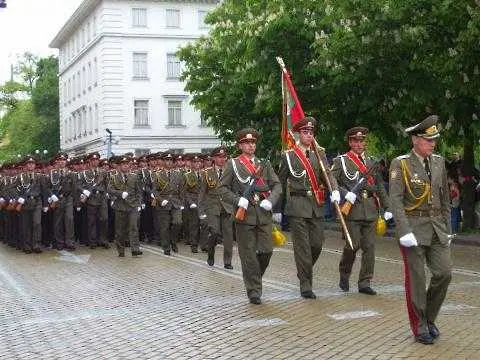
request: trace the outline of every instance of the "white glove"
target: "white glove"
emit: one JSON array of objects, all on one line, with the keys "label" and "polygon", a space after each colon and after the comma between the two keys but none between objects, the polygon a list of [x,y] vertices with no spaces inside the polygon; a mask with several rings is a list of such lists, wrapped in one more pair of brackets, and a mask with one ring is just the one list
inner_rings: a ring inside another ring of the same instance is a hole
[{"label": "white glove", "polygon": [[247,199],[243,197],[240,197],[239,201],[238,202],[238,207],[240,207],[246,209],[248,208],[248,205],[249,203]]},{"label": "white glove", "polygon": [[47,201],[50,205],[53,201],[51,197],[48,197],[47,200]]},{"label": "white glove", "polygon": [[81,210],[81,207],[77,207],[76,210],[78,212],[82,211]]},{"label": "white glove", "polygon": [[336,201],[338,204],[340,201],[340,194],[338,190],[334,190],[331,192],[330,199],[332,203]]},{"label": "white glove", "polygon": [[143,210],[147,207],[146,206],[143,202],[141,205],[141,210]]},{"label": "white glove", "polygon": [[161,206],[163,207],[167,205],[168,204],[168,200],[164,200],[161,202]]},{"label": "white glove", "polygon": [[54,194],[49,198],[53,201],[51,202],[55,202],[59,201],[59,198],[55,195]]},{"label": "white glove", "polygon": [[195,203],[193,203],[190,205],[190,209],[194,209],[198,207],[197,206]]},{"label": "white glove", "polygon": [[140,212],[142,208],[140,207],[142,206],[138,206],[137,208],[137,212]]},{"label": "white glove", "polygon": [[384,215],[384,219],[387,221],[393,218],[393,214],[391,212],[387,211],[385,211]]},{"label": "white glove", "polygon": [[2,197],[0,197],[0,203],[5,203],[5,199]]},{"label": "white glove", "polygon": [[180,210],[184,210],[184,206],[182,206],[181,205]]},{"label": "white glove", "polygon": [[347,192],[346,196],[345,194],[345,199],[352,204],[356,203],[355,202],[357,197],[355,193],[351,192]]},{"label": "white glove", "polygon": [[200,218],[202,220],[207,218],[207,215],[205,214],[203,214],[199,216],[199,220]]},{"label": "white glove", "polygon": [[122,192],[122,196],[121,194],[122,199],[126,199],[128,196],[129,195],[128,192],[124,192],[126,191]]},{"label": "white glove", "polygon": [[155,199],[155,196],[152,192],[150,196],[152,199]]},{"label": "white glove", "polygon": [[82,193],[81,195],[80,193],[80,199],[83,200],[87,199],[87,196]]},{"label": "white glove", "polygon": [[14,203],[14,201],[15,200],[11,199],[9,201],[10,204]]},{"label": "white glove", "polygon": [[401,237],[400,237],[399,241],[402,246],[407,247],[418,246],[418,244],[415,235],[412,233],[407,233],[407,234]]},{"label": "white glove", "polygon": [[450,247],[452,241],[456,236],[456,234],[449,234],[448,236],[447,234],[448,242],[448,246]]},{"label": "white glove", "polygon": [[84,189],[86,190],[81,191],[83,192],[81,193],[87,197],[89,197],[91,193],[89,192],[91,191]]},{"label": "white glove", "polygon": [[48,207],[43,207],[42,210],[45,214],[49,209]]},{"label": "white glove", "polygon": [[25,203],[25,199],[21,197],[20,198],[19,197],[17,201],[19,201],[17,202],[23,205]]},{"label": "white glove", "polygon": [[263,208],[264,210],[269,211],[272,209],[272,203],[267,199],[265,199],[260,202],[259,206]]},{"label": "white glove", "polygon": [[276,223],[280,224],[282,220],[282,214],[280,213],[274,213],[272,216],[272,220]]}]

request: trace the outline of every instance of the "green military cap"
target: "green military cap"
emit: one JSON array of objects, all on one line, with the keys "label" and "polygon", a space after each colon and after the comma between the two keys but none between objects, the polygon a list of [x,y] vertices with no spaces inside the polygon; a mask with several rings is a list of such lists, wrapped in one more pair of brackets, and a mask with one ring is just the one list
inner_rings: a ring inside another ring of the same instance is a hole
[{"label": "green military cap", "polygon": [[246,128],[239,130],[236,135],[236,139],[237,143],[240,143],[248,141],[252,141],[256,142],[257,140],[260,136],[259,132],[255,129],[253,128]]},{"label": "green military cap", "polygon": [[439,137],[440,133],[437,127],[437,124],[439,119],[437,115],[430,115],[421,122],[415,125],[409,127],[405,129],[405,132],[410,135],[421,137],[427,139],[434,139]]},{"label": "green military cap", "polygon": [[292,131],[296,132],[300,132],[302,130],[312,130],[314,129],[316,125],[316,121],[314,117],[308,116],[300,120],[293,126]]},{"label": "green military cap", "polygon": [[356,126],[358,127],[353,127],[347,130],[345,135],[347,140],[351,139],[362,140],[367,136],[368,132],[368,128],[364,127]]},{"label": "green military cap", "polygon": [[210,156],[218,156],[223,157],[227,156],[227,149],[225,145],[221,145],[221,146],[215,148],[211,151]]}]

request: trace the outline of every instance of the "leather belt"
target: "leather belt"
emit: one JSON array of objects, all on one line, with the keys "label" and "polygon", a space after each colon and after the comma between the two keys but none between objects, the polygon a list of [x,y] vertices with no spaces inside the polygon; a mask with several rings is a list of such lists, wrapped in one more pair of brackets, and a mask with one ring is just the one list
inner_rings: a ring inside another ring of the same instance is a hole
[{"label": "leather belt", "polygon": [[290,191],[290,196],[303,197],[309,197],[313,196],[313,192],[310,190],[298,190],[294,191]]},{"label": "leather belt", "polygon": [[426,217],[437,216],[442,214],[442,213],[441,209],[436,209],[422,210],[418,210],[414,209],[416,210],[407,211],[405,212],[407,216]]}]

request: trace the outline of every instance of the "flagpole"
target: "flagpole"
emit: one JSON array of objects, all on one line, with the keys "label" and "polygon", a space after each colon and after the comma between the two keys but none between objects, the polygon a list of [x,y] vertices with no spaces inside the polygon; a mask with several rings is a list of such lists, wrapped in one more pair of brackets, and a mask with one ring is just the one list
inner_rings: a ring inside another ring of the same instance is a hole
[{"label": "flagpole", "polygon": [[[330,193],[333,191],[330,179],[328,175],[327,170],[320,154],[319,149],[320,147],[316,139],[314,139],[315,143],[313,149],[319,163],[321,171],[326,183],[328,189]],[[336,200],[333,203],[335,208],[347,241],[352,250],[354,249],[351,237],[349,232],[339,204]],[[282,58],[280,57],[275,57],[280,66],[287,80],[291,82],[289,75]],[[296,103],[300,103],[295,93],[294,95]],[[290,85],[293,87],[293,84]],[[284,113],[284,111],[281,112]]]}]

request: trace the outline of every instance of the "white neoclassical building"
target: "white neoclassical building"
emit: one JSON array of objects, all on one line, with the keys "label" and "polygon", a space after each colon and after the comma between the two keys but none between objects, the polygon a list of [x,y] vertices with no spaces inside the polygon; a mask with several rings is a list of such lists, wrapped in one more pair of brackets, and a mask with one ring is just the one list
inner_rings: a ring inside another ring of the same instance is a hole
[{"label": "white neoclassical building", "polygon": [[178,152],[201,152],[216,147],[220,142],[211,129],[203,124],[199,113],[190,104],[190,96],[184,89],[184,83],[179,80],[182,64],[175,55],[177,48],[207,33],[208,29],[203,20],[207,12],[218,4],[218,0],[84,0],[51,42],[50,47],[59,49],[60,129],[60,145],[62,150],[75,155],[97,150],[106,157],[110,138],[114,155],[132,151],[138,154],[172,149]]}]

